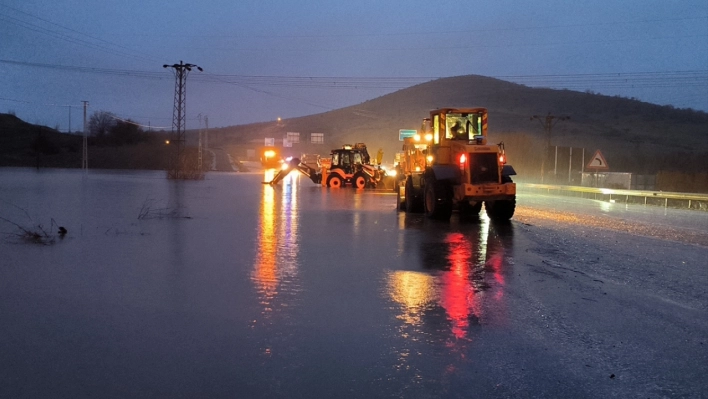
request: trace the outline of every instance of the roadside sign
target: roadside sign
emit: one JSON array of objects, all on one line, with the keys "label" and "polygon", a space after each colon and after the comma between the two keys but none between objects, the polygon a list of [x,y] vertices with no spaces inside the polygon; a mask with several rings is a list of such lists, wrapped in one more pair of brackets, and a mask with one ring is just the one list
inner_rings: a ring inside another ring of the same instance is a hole
[{"label": "roadside sign", "polygon": [[400,129],[399,132],[399,141],[404,141],[405,138],[413,137],[417,134],[417,130],[405,129]]},{"label": "roadside sign", "polygon": [[610,169],[604,157],[598,149],[594,154],[590,159],[590,160],[586,166],[587,169],[604,170]]}]

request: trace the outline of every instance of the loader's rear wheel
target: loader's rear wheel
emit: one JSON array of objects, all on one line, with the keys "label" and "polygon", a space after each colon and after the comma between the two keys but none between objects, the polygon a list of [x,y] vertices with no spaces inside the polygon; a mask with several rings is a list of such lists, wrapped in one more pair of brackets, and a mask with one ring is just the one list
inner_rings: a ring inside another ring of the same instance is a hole
[{"label": "loader's rear wheel", "polygon": [[422,213],[424,210],[424,204],[422,192],[421,188],[419,187],[416,188],[413,183],[412,177],[410,177],[406,180],[405,187],[405,207],[406,213]]},{"label": "loader's rear wheel", "polygon": [[328,177],[327,182],[327,186],[333,188],[339,188],[343,186],[344,182],[342,178],[337,174],[333,174]]},{"label": "loader's rear wheel", "polygon": [[361,173],[356,173],[358,174],[355,174],[352,180],[352,187],[356,189],[362,189],[366,188],[369,179],[368,178],[365,174]]},{"label": "loader's rear wheel", "polygon": [[435,179],[430,179],[426,181],[425,190],[425,214],[430,218],[440,220],[449,220],[452,213],[452,188],[448,182],[444,181],[439,181]]},{"label": "loader's rear wheel", "polygon": [[481,201],[476,203],[475,205],[470,205],[470,203],[466,201],[459,202],[459,211],[460,219],[469,220],[478,219],[480,214],[483,203]]},{"label": "loader's rear wheel", "polygon": [[402,197],[399,189],[397,192],[397,211],[406,211],[406,204],[405,197]]},{"label": "loader's rear wheel", "polygon": [[394,185],[393,190],[399,193],[400,187],[402,184],[405,188],[405,180],[401,180],[396,177],[396,179],[394,181]]},{"label": "loader's rear wheel", "polygon": [[489,218],[494,221],[507,221],[511,219],[514,213],[515,209],[515,198],[508,200],[485,201],[485,206],[486,212]]}]

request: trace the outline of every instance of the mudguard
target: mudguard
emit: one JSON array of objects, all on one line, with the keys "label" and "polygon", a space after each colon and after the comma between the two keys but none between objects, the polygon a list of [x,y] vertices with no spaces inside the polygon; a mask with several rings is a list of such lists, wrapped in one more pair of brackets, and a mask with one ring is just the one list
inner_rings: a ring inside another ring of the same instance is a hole
[{"label": "mudguard", "polygon": [[452,165],[434,165],[430,167],[432,171],[436,180],[448,180],[456,184],[459,183],[460,177],[460,171],[458,166]]},{"label": "mudguard", "polygon": [[509,176],[516,175],[516,173],[514,169],[511,165],[504,165],[502,169],[502,175],[505,176]]}]

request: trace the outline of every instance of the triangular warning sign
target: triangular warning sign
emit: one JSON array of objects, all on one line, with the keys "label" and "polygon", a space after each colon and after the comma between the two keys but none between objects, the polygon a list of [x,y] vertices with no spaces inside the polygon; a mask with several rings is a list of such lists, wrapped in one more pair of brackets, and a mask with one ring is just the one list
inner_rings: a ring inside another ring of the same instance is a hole
[{"label": "triangular warning sign", "polygon": [[604,157],[598,149],[591,158],[585,168],[592,169],[603,170],[610,169]]}]

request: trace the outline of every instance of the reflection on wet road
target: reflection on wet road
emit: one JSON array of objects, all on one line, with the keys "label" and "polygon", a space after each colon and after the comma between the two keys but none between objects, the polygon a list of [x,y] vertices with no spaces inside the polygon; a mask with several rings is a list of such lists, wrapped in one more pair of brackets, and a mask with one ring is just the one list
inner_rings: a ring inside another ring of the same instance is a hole
[{"label": "reflection on wet road", "polygon": [[[473,341],[481,326],[504,322],[505,312],[504,308],[505,272],[509,272],[513,264],[510,256],[513,237],[513,228],[511,224],[493,225],[487,217],[481,217],[479,221],[460,224],[453,219],[453,226],[416,220],[419,224],[414,228],[422,235],[415,234],[406,241],[409,250],[419,254],[418,262],[412,265],[406,265],[406,270],[392,270],[387,273],[387,294],[395,303],[399,322],[398,333],[404,341],[398,350],[399,360],[398,369],[416,369],[416,379],[423,381],[429,378],[416,362],[434,354],[420,345],[425,344],[444,348],[450,358],[445,370],[451,373],[458,372],[460,360],[464,363],[468,346]],[[405,218],[420,218],[420,216],[400,214],[399,219],[405,232]]]},{"label": "reflection on wet road", "polygon": [[[327,297],[327,293],[316,291],[308,275],[331,286],[365,284],[367,290],[382,292],[382,297],[366,297],[365,291],[350,294],[349,301],[362,304],[373,314],[380,313],[383,318],[393,317],[384,330],[396,334],[381,341],[390,343],[384,349],[392,358],[393,373],[387,378],[395,378],[426,386],[437,379],[438,367],[443,367],[445,373],[458,373],[466,361],[468,348],[483,325],[503,324],[506,312],[504,302],[505,276],[512,268],[511,254],[513,237],[513,224],[493,224],[483,215],[479,220],[462,223],[454,219],[451,224],[433,223],[418,215],[398,214],[392,207],[393,194],[389,192],[313,187],[292,175],[275,187],[263,185],[257,230],[257,247],[252,277],[263,308],[261,318],[254,321],[254,326],[265,323],[276,329],[289,325],[291,334],[299,329],[295,314],[302,316],[323,306],[319,304],[302,309],[314,294],[318,300],[339,302],[345,298]],[[302,245],[309,251],[321,252],[318,268],[325,267],[318,275],[311,275],[312,259],[300,251]],[[369,256],[379,260],[373,268],[358,270]],[[427,361],[428,355],[447,360],[438,366]],[[265,353],[271,355],[275,349],[266,346]],[[354,315],[344,313],[335,317],[348,318]],[[356,256],[344,255],[349,247]],[[318,230],[318,236],[302,232]],[[333,306],[327,313],[340,313]],[[381,276],[373,279],[366,272]],[[298,278],[300,268],[306,272]],[[291,352],[293,348],[276,350]],[[333,326],[340,321],[330,320]],[[387,317],[387,309],[394,313]]]},{"label": "reflection on wet road", "polygon": [[[438,308],[444,309],[452,337],[466,340],[469,336],[469,325],[479,324],[483,309],[482,301],[502,301],[504,294],[504,277],[501,270],[510,263],[505,257],[505,253],[510,250],[511,236],[498,236],[499,229],[491,229],[492,243],[488,242],[490,235],[490,226],[489,219],[484,218],[475,226],[465,230],[466,235],[462,231],[448,232],[422,243],[420,250],[423,270],[413,271],[389,271],[389,291],[391,298],[400,304],[405,312],[399,318],[414,327],[419,327],[426,311]],[[510,234],[512,226],[503,226],[504,234]],[[429,241],[437,237],[440,241]]]}]

